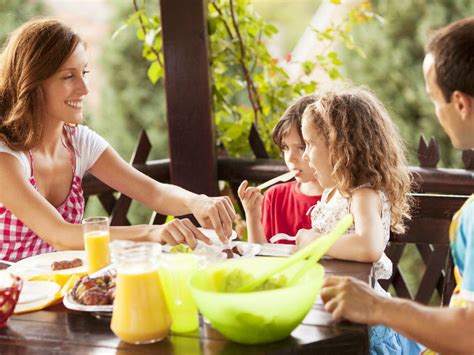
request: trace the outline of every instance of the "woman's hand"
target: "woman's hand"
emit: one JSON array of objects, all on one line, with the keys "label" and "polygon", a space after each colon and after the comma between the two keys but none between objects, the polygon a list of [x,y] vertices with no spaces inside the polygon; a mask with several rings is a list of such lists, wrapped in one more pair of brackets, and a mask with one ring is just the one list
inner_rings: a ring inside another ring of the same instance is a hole
[{"label": "woman's hand", "polygon": [[205,195],[198,195],[192,202],[190,205],[191,212],[195,217],[202,227],[214,229],[222,242],[225,243],[227,242],[232,233],[232,222],[235,217],[235,211],[230,198],[226,196],[220,197],[209,197]]},{"label": "woman's hand", "polygon": [[359,280],[347,277],[338,277],[332,276],[325,279],[322,287],[321,294],[322,299],[325,304],[325,310],[331,313],[334,320],[349,320],[354,322],[372,325],[376,323],[378,309],[383,302],[383,298],[375,293],[375,291],[367,284]]},{"label": "woman's hand", "polygon": [[186,244],[193,249],[197,246],[197,240],[201,240],[209,245],[212,244],[211,240],[207,237],[187,218],[181,219],[175,219],[162,225],[153,226],[149,234],[150,240],[162,244],[175,245],[182,244]]},{"label": "woman's hand", "polygon": [[253,218],[259,221],[261,220],[263,196],[260,190],[256,187],[248,187],[248,181],[244,180],[241,184],[238,189],[238,195],[241,201],[245,211],[247,218]]}]

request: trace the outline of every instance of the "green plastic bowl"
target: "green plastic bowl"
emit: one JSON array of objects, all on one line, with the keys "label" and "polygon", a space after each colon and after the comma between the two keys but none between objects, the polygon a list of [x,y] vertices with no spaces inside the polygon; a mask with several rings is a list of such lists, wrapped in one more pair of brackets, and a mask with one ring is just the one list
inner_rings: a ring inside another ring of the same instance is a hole
[{"label": "green plastic bowl", "polygon": [[[234,342],[245,344],[257,344],[268,343],[281,340],[289,336],[294,329],[299,325],[311,308],[320,290],[324,275],[324,269],[320,264],[316,264],[293,286],[273,290],[244,293],[227,293],[215,291],[216,274],[222,274],[222,269],[232,269],[237,268],[256,276],[265,270],[282,262],[284,258],[258,257],[250,259],[240,259],[212,266],[194,273],[190,280],[191,291],[200,311],[211,323],[215,329]],[[304,264],[299,262],[284,272],[288,279]]]}]

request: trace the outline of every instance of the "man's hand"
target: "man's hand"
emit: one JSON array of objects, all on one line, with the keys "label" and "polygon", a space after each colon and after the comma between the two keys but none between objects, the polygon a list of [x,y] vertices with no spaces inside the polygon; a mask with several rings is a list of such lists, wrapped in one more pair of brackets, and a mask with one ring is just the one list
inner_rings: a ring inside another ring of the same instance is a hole
[{"label": "man's hand", "polygon": [[378,310],[384,300],[382,296],[377,295],[375,291],[367,284],[354,278],[330,276],[325,279],[321,291],[321,297],[325,305],[325,310],[331,313],[334,320],[348,320],[353,322],[366,324],[370,325],[377,324],[377,318]]}]

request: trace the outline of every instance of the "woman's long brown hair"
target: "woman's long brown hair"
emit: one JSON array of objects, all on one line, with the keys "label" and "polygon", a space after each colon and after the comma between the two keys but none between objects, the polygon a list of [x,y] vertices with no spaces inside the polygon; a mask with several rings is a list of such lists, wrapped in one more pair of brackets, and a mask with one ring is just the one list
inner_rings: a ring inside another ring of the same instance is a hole
[{"label": "woman's long brown hair", "polygon": [[74,33],[72,29],[58,21],[49,19],[38,19],[27,22],[12,33],[3,50],[0,57],[0,139],[12,149],[18,151],[27,151],[38,146],[43,136],[44,118],[43,108],[44,104],[44,98],[41,86],[43,82],[54,74],[75,49],[77,45],[81,40],[78,35]]}]

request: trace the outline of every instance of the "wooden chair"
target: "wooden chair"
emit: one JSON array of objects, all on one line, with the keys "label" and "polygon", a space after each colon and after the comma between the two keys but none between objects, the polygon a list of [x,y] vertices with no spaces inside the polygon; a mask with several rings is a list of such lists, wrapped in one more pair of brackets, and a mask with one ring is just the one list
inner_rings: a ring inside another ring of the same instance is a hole
[{"label": "wooden chair", "polygon": [[[452,215],[462,206],[467,196],[424,194],[413,194],[415,202],[412,218],[404,235],[391,235],[390,242],[385,252],[393,264],[393,274],[390,279],[381,281],[381,285],[387,290],[392,284],[398,297],[408,298],[427,305],[436,291],[440,295],[442,305],[447,305],[454,288],[453,263],[451,256],[448,232]],[[407,282],[400,267],[403,252],[408,244],[414,244],[424,264],[420,265],[421,279],[416,292],[411,292],[407,285]]]}]

